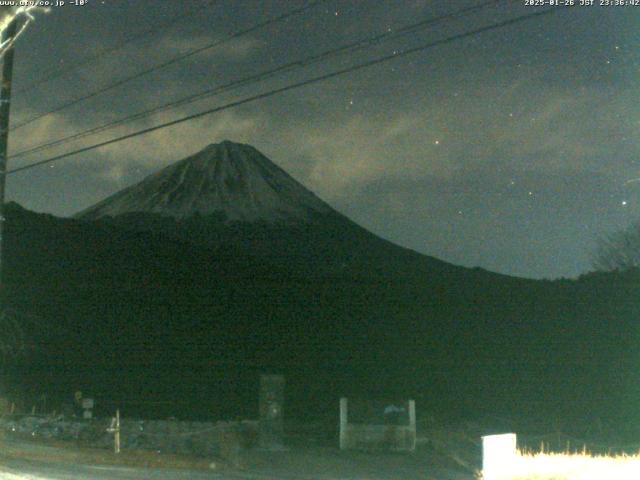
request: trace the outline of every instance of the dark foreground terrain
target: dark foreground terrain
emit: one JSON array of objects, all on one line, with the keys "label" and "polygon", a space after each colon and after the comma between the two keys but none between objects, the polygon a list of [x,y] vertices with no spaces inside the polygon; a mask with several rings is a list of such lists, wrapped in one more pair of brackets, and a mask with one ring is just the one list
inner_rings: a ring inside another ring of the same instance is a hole
[{"label": "dark foreground terrain", "polygon": [[48,411],[61,409],[77,389],[96,399],[96,414],[110,417],[118,408],[129,417],[193,420],[257,419],[259,376],[268,372],[286,376],[285,407],[287,419],[336,423],[338,399],[416,399],[419,415],[459,418],[493,415],[547,422],[563,429],[615,422],[631,436],[638,436],[637,401],[640,396],[639,362],[640,276],[639,272],[591,274],[575,280],[539,281],[520,279],[452,265],[393,245],[335,214],[295,226],[243,225],[196,217],[184,222],[156,218],[161,224],[149,230],[150,217],[95,222],[59,218],[29,212],[14,204],[7,207],[6,301],[24,332],[25,354],[2,371],[4,390],[20,401],[24,413],[46,394]]},{"label": "dark foreground terrain", "polygon": [[[414,453],[410,454],[375,452],[342,452],[314,436],[297,437],[289,439],[286,450],[270,452],[253,449],[243,453],[241,464],[231,465],[223,459],[211,459],[207,460],[172,457],[163,459],[153,452],[124,452],[118,456],[109,452],[83,449],[63,444],[47,444],[10,437],[4,439],[0,456],[0,479],[83,479],[156,479],[160,480],[193,479],[247,480],[252,479],[274,480],[278,479],[361,480],[427,479],[434,480],[472,480],[471,465],[462,465],[466,460],[454,459],[450,455],[436,447],[424,438]],[[477,452],[473,445],[466,445],[467,452],[456,452],[462,457],[477,459]]]}]

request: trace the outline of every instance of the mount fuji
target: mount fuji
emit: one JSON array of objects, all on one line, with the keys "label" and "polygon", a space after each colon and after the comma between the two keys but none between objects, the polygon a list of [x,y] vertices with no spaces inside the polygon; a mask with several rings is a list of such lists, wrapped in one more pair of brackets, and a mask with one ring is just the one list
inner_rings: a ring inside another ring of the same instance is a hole
[{"label": "mount fuji", "polygon": [[[425,411],[471,412],[517,413],[528,407],[545,419],[549,410],[567,416],[619,411],[623,398],[609,395],[640,383],[634,351],[627,342],[636,334],[640,280],[637,273],[596,275],[573,281],[535,281],[456,266],[385,241],[337,212],[251,146],[224,141],[165,168],[68,219],[30,212],[14,204],[7,206],[2,298],[7,306],[39,320],[35,333],[47,339],[32,342],[42,353],[15,376],[35,390],[66,394],[79,384],[105,402],[146,401],[151,395],[170,406],[185,398],[192,399],[183,414],[198,418],[213,414],[212,398],[231,415],[250,414],[256,394],[251,389],[258,372],[280,372],[286,374],[290,412],[320,412],[341,396],[416,398]],[[605,392],[612,398],[603,404],[593,392]],[[175,415],[175,411],[157,408],[156,415]],[[629,401],[630,411],[637,411],[637,402]]]},{"label": "mount fuji", "polygon": [[193,215],[222,215],[228,221],[280,223],[292,223],[309,220],[313,216],[328,214],[333,211],[330,207],[252,146],[225,141],[218,144],[212,144],[195,154],[173,164],[149,176],[140,182],[113,195],[78,214],[77,219],[92,220],[108,216],[114,217],[130,213],[151,213],[183,220]]},{"label": "mount fuji", "polygon": [[395,245],[371,233],[332,208],[252,146],[227,141],[212,144],[195,154],[170,165],[75,215],[76,219],[85,222],[96,222],[135,232],[151,232],[173,239],[215,249],[226,256],[251,262],[251,268],[261,267],[272,271],[283,269],[301,275],[356,272],[360,275],[396,272],[403,274],[441,274],[467,272],[467,270]]}]

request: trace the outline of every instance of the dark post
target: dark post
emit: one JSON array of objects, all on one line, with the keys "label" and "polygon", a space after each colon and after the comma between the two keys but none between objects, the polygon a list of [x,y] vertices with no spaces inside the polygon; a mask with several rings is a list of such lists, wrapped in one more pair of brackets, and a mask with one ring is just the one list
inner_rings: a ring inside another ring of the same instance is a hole
[{"label": "dark post", "polygon": [[[14,50],[13,46],[5,52],[3,60],[2,77],[2,81],[0,89],[0,316],[4,315],[4,305],[5,297],[3,275],[2,276],[3,266],[4,226],[5,221],[4,212],[8,141],[12,75],[14,55]],[[14,19],[3,33],[2,38],[3,42],[12,40],[16,36],[17,21]]]},{"label": "dark post", "polygon": [[260,382],[259,414],[260,418],[259,433],[259,443],[261,448],[273,450],[274,449],[283,449],[283,435],[284,431],[283,418],[284,391],[285,379],[283,375],[261,375]]}]

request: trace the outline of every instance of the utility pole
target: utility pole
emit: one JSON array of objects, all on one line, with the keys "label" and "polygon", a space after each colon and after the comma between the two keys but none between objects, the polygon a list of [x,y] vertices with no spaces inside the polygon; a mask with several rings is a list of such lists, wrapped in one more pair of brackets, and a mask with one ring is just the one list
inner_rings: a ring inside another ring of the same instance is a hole
[{"label": "utility pole", "polygon": [[[3,258],[5,211],[4,207],[5,199],[5,190],[7,166],[8,137],[9,131],[9,120],[11,96],[11,88],[14,54],[14,48],[12,45],[5,53],[3,58],[2,77],[0,88],[0,319],[5,315],[5,293],[3,276],[4,264]],[[2,41],[12,41],[16,35],[17,27],[17,20],[14,18],[2,34]]]}]

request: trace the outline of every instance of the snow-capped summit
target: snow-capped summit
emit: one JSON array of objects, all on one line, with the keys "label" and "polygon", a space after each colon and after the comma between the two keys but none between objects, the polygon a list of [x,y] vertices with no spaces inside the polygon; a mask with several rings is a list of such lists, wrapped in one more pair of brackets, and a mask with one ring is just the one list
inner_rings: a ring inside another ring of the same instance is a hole
[{"label": "snow-capped summit", "polygon": [[115,216],[134,212],[153,213],[181,219],[197,214],[206,215],[223,213],[227,220],[252,222],[260,220],[272,223],[308,220],[313,214],[327,214],[333,211],[328,205],[290,176],[252,146],[227,141],[216,144],[212,144],[194,155],[177,162],[147,177],[140,182],[121,191],[77,214],[77,218],[91,220],[107,216]]}]

